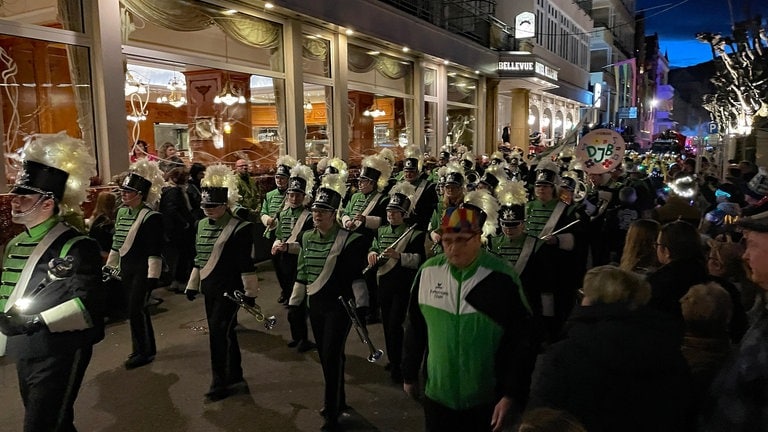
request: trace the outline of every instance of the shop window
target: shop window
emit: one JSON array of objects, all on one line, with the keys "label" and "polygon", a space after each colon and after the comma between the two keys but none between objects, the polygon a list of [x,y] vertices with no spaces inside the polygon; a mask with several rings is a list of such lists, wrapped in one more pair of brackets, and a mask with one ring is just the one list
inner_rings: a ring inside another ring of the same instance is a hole
[{"label": "shop window", "polygon": [[331,57],[330,42],[315,35],[304,35],[302,50],[303,63],[303,70],[306,75],[313,75],[331,78]]},{"label": "shop window", "polygon": [[478,83],[476,79],[468,78],[453,72],[448,72],[448,95],[447,97],[449,102],[454,102],[475,105],[476,103],[477,87]]},{"label": "shop window", "polygon": [[285,147],[285,113],[284,80],[258,75],[218,69],[203,68],[193,65],[178,65],[170,66],[160,63],[150,63],[129,59],[125,83],[127,129],[131,144],[143,139],[148,145],[151,154],[165,142],[175,143],[181,157],[191,162],[214,163],[218,162],[231,163],[241,158],[252,161],[257,172],[268,172],[274,168],[274,163]]},{"label": "shop window", "polygon": [[[13,154],[23,147],[25,136],[35,133],[56,133],[64,130],[70,136],[83,139],[92,147],[95,155],[92,96],[88,48],[7,35],[0,35],[0,100],[2,104],[2,120],[5,154]],[[13,181],[18,168],[13,161],[6,158],[6,171],[9,183]]]},{"label": "shop window", "polygon": [[426,96],[430,96],[437,97],[437,71],[434,69],[426,68],[424,72],[424,93]]},{"label": "shop window", "polygon": [[403,159],[403,148],[412,143],[411,125],[410,120],[413,116],[412,100],[399,97],[381,95],[360,91],[349,91],[348,96],[349,114],[351,130],[350,143],[350,165],[358,165],[364,156],[377,153],[384,148],[389,148],[394,151],[397,159]]},{"label": "shop window", "polygon": [[320,159],[329,155],[333,133],[332,124],[333,101],[332,96],[332,87],[316,84],[308,83],[304,83],[303,88],[304,101],[305,141],[307,158],[306,163],[311,164],[319,161]]}]

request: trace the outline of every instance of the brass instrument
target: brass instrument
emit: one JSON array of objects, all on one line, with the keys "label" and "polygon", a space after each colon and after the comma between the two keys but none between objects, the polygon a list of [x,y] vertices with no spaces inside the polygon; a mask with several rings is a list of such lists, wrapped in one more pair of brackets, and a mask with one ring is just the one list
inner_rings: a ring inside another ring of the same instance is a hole
[{"label": "brass instrument", "polygon": [[380,349],[376,349],[372,341],[371,341],[366,327],[362,325],[356,311],[356,305],[353,298],[346,301],[340,295],[338,298],[346,310],[357,333],[362,343],[368,347],[369,351],[368,361],[373,363],[379,360],[383,356],[384,352]]},{"label": "brass instrument", "polygon": [[274,315],[267,317],[265,317],[259,305],[254,303],[253,306],[246,303],[244,292],[235,290],[233,296],[227,292],[224,293],[224,297],[236,303],[247,312],[253,316],[259,322],[264,322],[264,325],[267,330],[271,330],[277,325],[277,320]]},{"label": "brass instrument", "polygon": [[120,270],[118,267],[108,266],[106,265],[102,267],[102,282],[108,282],[111,280],[121,281]]},{"label": "brass instrument", "polygon": [[[413,224],[404,231],[402,235],[397,238],[391,245],[389,245],[387,249],[396,247],[400,241],[401,242],[404,239],[416,228],[416,224]],[[384,257],[383,252],[378,254],[376,264],[372,265],[368,265],[362,272],[363,276],[369,271],[373,269],[378,267],[382,262],[387,260],[388,258]]]}]

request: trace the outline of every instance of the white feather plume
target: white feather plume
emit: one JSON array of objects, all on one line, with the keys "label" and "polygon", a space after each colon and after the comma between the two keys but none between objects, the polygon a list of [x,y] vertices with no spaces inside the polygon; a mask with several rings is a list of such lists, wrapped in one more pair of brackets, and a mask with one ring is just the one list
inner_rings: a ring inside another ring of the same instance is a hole
[{"label": "white feather plume", "polygon": [[303,203],[305,206],[312,202],[312,192],[314,188],[315,179],[311,168],[307,166],[302,164],[298,164],[291,169],[290,173],[290,177],[300,177],[306,181],[305,192],[305,197]]},{"label": "white feather plume", "polygon": [[151,182],[151,187],[144,201],[150,207],[155,208],[158,201],[159,201],[164,183],[163,173],[160,169],[157,161],[151,161],[146,158],[140,158],[129,167],[129,171],[138,175]]},{"label": "white feather plume", "polygon": [[362,166],[372,168],[380,172],[381,174],[377,182],[379,190],[381,190],[387,186],[392,172],[392,167],[387,160],[379,155],[372,155],[370,156],[366,156],[362,161]]},{"label": "white feather plume", "polygon": [[87,189],[90,185],[90,179],[97,174],[95,161],[84,141],[68,136],[65,131],[54,134],[35,134],[28,137],[21,153],[21,159],[40,163],[63,170],[69,174],[66,183],[62,199],[60,203],[60,208],[63,214],[74,212],[79,214],[83,213],[80,204],[86,199]]},{"label": "white feather plume", "polygon": [[298,161],[293,157],[289,155],[283,155],[278,158],[276,162],[276,166],[284,165],[289,167],[291,168],[295,167],[298,163]]},{"label": "white feather plume", "polygon": [[527,202],[527,192],[524,186],[523,182],[511,180],[511,181],[500,182],[496,189],[496,195],[501,205],[507,206],[518,205],[525,205]]},{"label": "white feather plume", "polygon": [[391,189],[389,193],[390,197],[396,193],[399,193],[404,195],[408,198],[411,203],[415,195],[416,189],[412,184],[406,181],[401,181],[394,185]]},{"label": "white feather plume", "polygon": [[208,167],[201,182],[201,187],[226,187],[228,190],[228,201],[227,203],[229,208],[234,208],[241,197],[238,190],[238,183],[237,176],[231,168],[223,164],[217,164]]},{"label": "white feather plume", "polygon": [[478,190],[469,192],[465,195],[464,202],[465,204],[469,204],[481,209],[486,215],[486,219],[482,228],[483,236],[484,237],[495,235],[498,227],[498,211],[500,206],[498,201],[488,190]]}]

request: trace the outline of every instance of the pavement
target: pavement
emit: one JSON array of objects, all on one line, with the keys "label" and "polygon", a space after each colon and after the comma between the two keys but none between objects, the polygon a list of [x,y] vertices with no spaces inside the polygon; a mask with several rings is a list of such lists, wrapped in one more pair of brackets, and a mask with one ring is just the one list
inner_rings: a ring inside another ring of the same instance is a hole
[{"label": "pavement", "polygon": [[[152,293],[164,301],[153,308],[153,323],[157,341],[158,352],[154,363],[129,371],[121,365],[131,351],[130,331],[126,321],[108,324],[106,338],[94,347],[94,353],[75,406],[75,425],[80,432],[175,431],[270,431],[291,432],[318,431],[323,421],[318,413],[323,403],[323,380],[317,351],[300,354],[286,345],[290,338],[286,309],[278,303],[279,289],[274,273],[268,263],[260,264],[261,293],[257,301],[267,315],[276,315],[279,324],[272,330],[267,330],[250,315],[240,310],[239,321],[243,328],[238,333],[245,378],[250,388],[250,394],[235,396],[205,405],[203,396],[211,383],[207,330],[203,299],[188,302],[185,296],[160,288]],[[405,395],[400,384],[393,384],[384,368],[387,355],[376,363],[367,362],[368,350],[352,329],[347,341],[346,385],[347,403],[353,408],[339,420],[345,431],[388,431],[407,432],[423,430],[423,414],[419,404]],[[19,394],[15,366],[6,358],[0,358],[0,431],[22,431],[24,410]],[[377,348],[385,348],[381,323],[368,326],[371,338]]]}]

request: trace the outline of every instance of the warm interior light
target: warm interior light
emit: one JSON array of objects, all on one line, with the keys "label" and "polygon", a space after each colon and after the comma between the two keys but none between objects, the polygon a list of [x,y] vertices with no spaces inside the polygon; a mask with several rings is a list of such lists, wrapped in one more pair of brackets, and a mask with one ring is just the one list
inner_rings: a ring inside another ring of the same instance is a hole
[{"label": "warm interior light", "polygon": [[246,98],[234,86],[231,81],[226,81],[226,82],[220,93],[214,97],[213,104],[220,104],[222,103],[228,106],[231,106],[237,103],[242,104],[246,104]]},{"label": "warm interior light", "polygon": [[231,123],[227,121],[223,123],[223,129],[224,133],[229,134],[232,132],[232,127]]},{"label": "warm interior light", "polygon": [[270,3],[271,2],[266,2],[264,6],[266,9],[270,9],[274,8],[274,4]]}]

